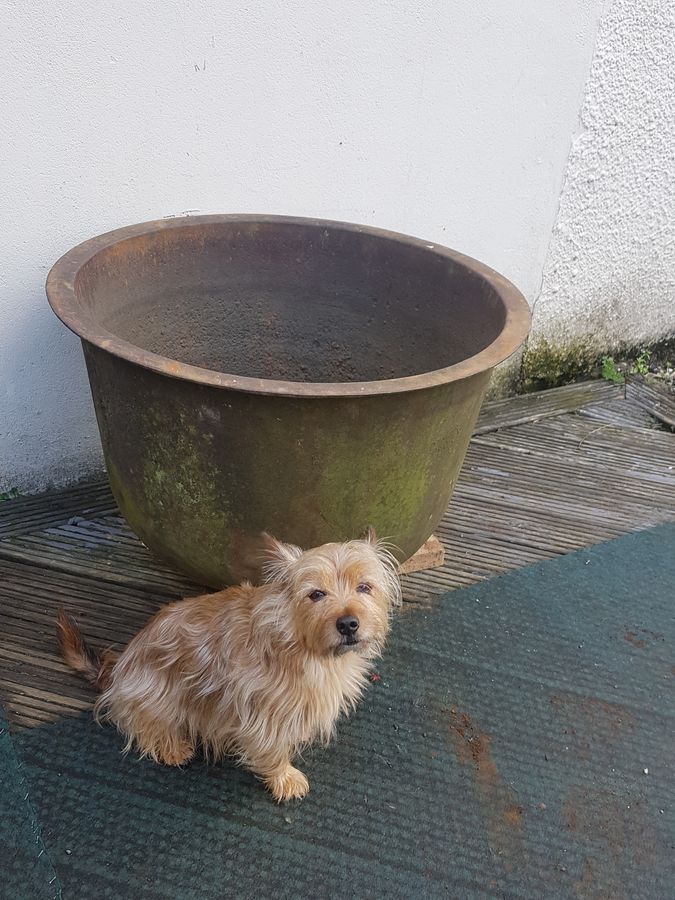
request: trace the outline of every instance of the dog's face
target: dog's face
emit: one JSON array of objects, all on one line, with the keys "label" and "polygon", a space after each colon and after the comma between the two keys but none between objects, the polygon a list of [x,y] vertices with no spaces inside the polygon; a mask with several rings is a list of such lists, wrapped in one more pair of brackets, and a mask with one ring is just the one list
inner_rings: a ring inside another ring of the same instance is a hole
[{"label": "dog's face", "polygon": [[366,539],[341,543],[332,543],[304,552],[296,547],[276,543],[273,553],[274,558],[268,568],[268,578],[283,584],[290,609],[290,621],[296,637],[315,656],[335,656],[354,651],[367,656],[379,654],[387,634],[392,606],[400,602],[400,588],[394,559],[377,544],[373,534]]}]

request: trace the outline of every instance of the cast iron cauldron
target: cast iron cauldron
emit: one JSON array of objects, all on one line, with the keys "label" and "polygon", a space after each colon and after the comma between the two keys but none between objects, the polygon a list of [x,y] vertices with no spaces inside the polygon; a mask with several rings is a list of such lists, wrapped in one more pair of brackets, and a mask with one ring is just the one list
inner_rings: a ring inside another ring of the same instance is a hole
[{"label": "cast iron cauldron", "polygon": [[519,291],[499,274],[472,259],[431,243],[368,227],[326,221],[257,215],[217,215],[162,220],[123,228],[82,243],[59,260],[49,274],[46,291],[55,314],[82,339],[108,473],[115,498],[132,528],[150,548],[201,583],[218,586],[258,575],[260,539],[263,531],[305,547],[361,535],[369,525],[400,548],[401,559],[413,554],[434,530],[448,504],[493,367],[517,350],[529,328],[529,309]]}]

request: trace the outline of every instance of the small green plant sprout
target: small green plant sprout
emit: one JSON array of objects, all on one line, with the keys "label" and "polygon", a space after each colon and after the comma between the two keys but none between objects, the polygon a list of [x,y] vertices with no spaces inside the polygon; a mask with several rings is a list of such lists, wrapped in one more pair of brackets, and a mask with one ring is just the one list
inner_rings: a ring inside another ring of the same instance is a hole
[{"label": "small green plant sprout", "polygon": [[649,370],[649,364],[651,356],[651,353],[649,349],[643,349],[637,357],[632,365],[631,372],[635,374],[644,375],[648,374]]},{"label": "small green plant sprout", "polygon": [[603,356],[601,363],[601,374],[602,378],[616,384],[620,384],[624,382],[624,377],[620,370],[617,367],[613,358],[609,356]]},{"label": "small green plant sprout", "polygon": [[19,496],[19,492],[16,487],[12,487],[5,491],[0,491],[0,502],[9,500],[17,498]]}]

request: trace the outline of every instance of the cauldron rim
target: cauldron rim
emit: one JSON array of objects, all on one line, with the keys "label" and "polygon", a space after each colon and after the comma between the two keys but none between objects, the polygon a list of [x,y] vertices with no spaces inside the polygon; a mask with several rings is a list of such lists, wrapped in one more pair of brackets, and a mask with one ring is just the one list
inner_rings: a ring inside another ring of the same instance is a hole
[{"label": "cauldron rim", "polygon": [[[219,214],[215,215],[183,216],[145,222],[116,229],[85,241],[64,254],[50,270],[46,284],[47,297],[54,312],[67,327],[83,340],[115,356],[166,376],[216,388],[255,394],[302,398],[353,397],[410,392],[458,381],[491,369],[511,356],[523,342],[530,328],[530,310],[521,292],[506,278],[486,265],[468,256],[433,242],[370,226],[312,218],[249,214]],[[83,266],[99,253],[120,242],[172,229],[234,223],[308,226],[366,234],[420,248],[428,253],[445,258],[469,270],[489,284],[503,305],[505,316],[503,328],[491,343],[477,353],[449,366],[413,375],[374,381],[334,382],[301,382],[258,378],[228,374],[180,362],[147,350],[117,336],[83,311],[76,294],[76,279]]]}]

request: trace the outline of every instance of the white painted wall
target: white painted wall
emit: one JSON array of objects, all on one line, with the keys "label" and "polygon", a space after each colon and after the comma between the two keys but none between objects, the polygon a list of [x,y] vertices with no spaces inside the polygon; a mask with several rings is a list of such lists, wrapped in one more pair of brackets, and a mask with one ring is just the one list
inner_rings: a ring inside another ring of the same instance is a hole
[{"label": "white painted wall", "polygon": [[541,294],[536,303],[531,346],[544,338],[556,346],[581,342],[602,350],[626,343],[630,348],[675,334],[675,0],[613,0],[602,20],[576,138],[572,146],[561,203],[546,264]]},{"label": "white painted wall", "polygon": [[48,309],[42,287],[49,267],[62,252],[84,239],[117,226],[183,212],[270,212],[329,217],[378,224],[444,243],[481,258],[515,281],[532,301],[537,293],[592,53],[602,0],[493,0],[488,4],[469,0],[271,0],[256,4],[241,0],[163,0],[159,2],[72,0],[38,4],[6,0],[2,34],[4,72],[0,106],[4,143],[0,182],[0,213],[4,235],[0,265],[0,487],[33,490],[88,474],[100,464],[98,440],[78,341],[61,326]]}]

